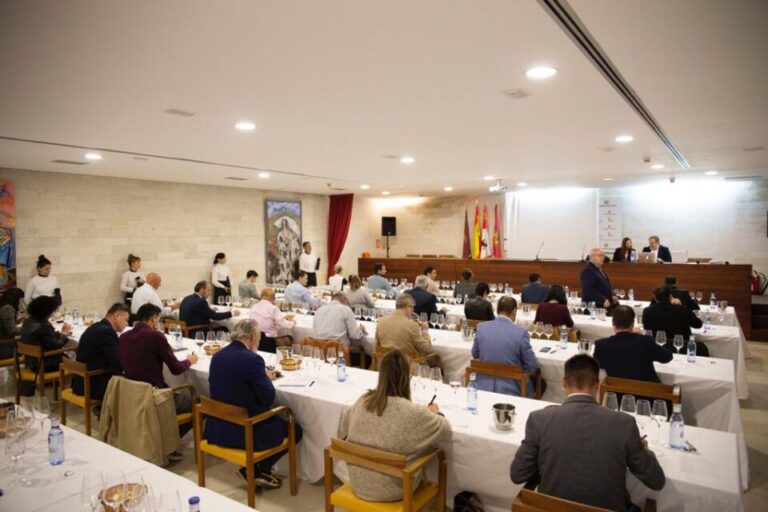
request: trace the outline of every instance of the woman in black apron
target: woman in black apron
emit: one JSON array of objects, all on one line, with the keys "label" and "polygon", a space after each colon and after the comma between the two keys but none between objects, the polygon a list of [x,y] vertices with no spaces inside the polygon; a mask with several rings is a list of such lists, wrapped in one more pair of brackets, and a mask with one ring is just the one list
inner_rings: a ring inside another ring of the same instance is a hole
[{"label": "woman in black apron", "polygon": [[226,255],[220,252],[215,255],[211,277],[211,282],[213,286],[213,305],[219,305],[219,297],[223,297],[229,295],[231,296],[231,270],[226,264]]}]

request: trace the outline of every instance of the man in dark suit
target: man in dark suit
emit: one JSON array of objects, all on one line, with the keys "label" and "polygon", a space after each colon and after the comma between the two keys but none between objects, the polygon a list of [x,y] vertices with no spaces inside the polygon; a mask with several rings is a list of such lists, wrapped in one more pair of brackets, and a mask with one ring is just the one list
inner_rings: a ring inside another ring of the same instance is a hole
[{"label": "man in dark suit", "polygon": [[[249,418],[268,411],[273,407],[276,394],[272,381],[277,378],[273,370],[267,370],[263,358],[253,351],[258,349],[260,334],[257,321],[246,318],[238,323],[232,333],[232,342],[220,351],[212,358],[209,377],[210,393],[212,399],[247,409]],[[280,416],[274,416],[253,425],[253,446],[255,451],[264,451],[280,445],[289,434],[289,424]],[[225,447],[244,448],[245,439],[243,427],[211,417],[206,420],[204,435],[208,442]],[[259,486],[268,490],[281,487],[281,480],[273,473],[272,466],[286,453],[283,451],[257,463],[255,468],[255,482]],[[298,425],[294,425],[295,442],[299,442],[302,436],[302,430]],[[245,468],[239,468],[239,474],[245,479],[246,472]]]},{"label": "man in dark suit", "polygon": [[437,313],[437,297],[426,289],[429,283],[429,278],[425,275],[418,275],[415,280],[413,289],[408,290],[405,292],[413,297],[415,302],[414,312],[418,315],[425,312],[428,316],[433,313]]},{"label": "man in dark suit", "polygon": [[[118,342],[118,334],[124,330],[128,324],[130,308],[123,303],[116,303],[111,306],[102,320],[93,324],[86,329],[81,336],[76,351],[76,361],[86,364],[88,370],[110,370],[106,373],[90,377],[90,395],[92,399],[102,400],[104,396],[109,380],[113,375],[120,375],[122,371],[119,355]],[[74,393],[79,396],[84,396],[84,380],[75,374],[72,378],[72,388]]]},{"label": "man in dark suit", "polygon": [[464,306],[465,317],[472,320],[487,321],[495,319],[493,306],[488,297],[490,289],[487,283],[481,282],[476,287],[474,296],[468,299]]},{"label": "man in dark suit", "polygon": [[600,406],[595,399],[599,384],[599,367],[597,361],[587,354],[572,356],[566,363],[563,384],[568,398],[561,406],[547,407],[531,413],[527,420],[525,438],[516,453],[510,469],[512,482],[520,484],[540,477],[539,492],[585,504],[617,511],[638,510],[630,501],[626,486],[626,469],[652,490],[661,490],[665,483],[665,475],[654,454],[647,447],[647,442],[641,438],[633,416]]},{"label": "man in dark suit", "polygon": [[665,348],[658,346],[653,338],[633,332],[635,316],[633,309],[627,306],[618,306],[614,309],[612,320],[614,335],[597,341],[595,345],[594,356],[601,368],[605,369],[608,375],[620,378],[653,382],[660,382],[654,367],[654,362],[667,363],[673,359],[672,353]]},{"label": "man in dark suit", "polygon": [[662,263],[671,263],[672,261],[671,253],[668,247],[661,245],[659,237],[655,235],[649,237],[649,246],[644,247],[643,250],[644,253],[652,252],[656,254],[657,258],[657,262]]},{"label": "man in dark suit", "polygon": [[602,307],[609,309],[618,304],[618,299],[613,294],[610,280],[602,268],[605,261],[605,256],[602,249],[595,248],[591,251],[589,260],[582,269],[580,275],[582,302],[595,302],[597,307]]},{"label": "man in dark suit", "polygon": [[[674,275],[668,275],[665,279],[665,284],[670,287],[672,296],[675,299],[679,300],[681,304],[687,307],[692,311],[700,309],[698,302],[695,299],[691,298],[688,290],[678,288],[676,278]],[[674,303],[674,300],[671,302]]]},{"label": "man in dark suit", "polygon": [[529,283],[522,287],[521,296],[521,303],[538,304],[544,301],[549,291],[550,286],[542,284],[540,280],[540,275],[537,273],[533,273],[529,275]]},{"label": "man in dark suit", "polygon": [[[209,282],[205,281],[199,281],[194,288],[194,293],[186,297],[182,300],[179,312],[179,319],[184,322],[189,326],[196,325],[203,325],[210,326],[211,320],[222,320],[230,318],[233,316],[233,312],[216,312],[210,306],[207,300],[211,293],[211,286]],[[189,332],[190,337],[194,337],[197,331],[203,329],[194,329]],[[238,316],[240,312],[235,309],[234,316]]]},{"label": "man in dark suit", "polygon": [[[691,335],[691,328],[700,328],[704,323],[689,309],[678,302],[672,304],[671,289],[666,284],[660,284],[654,290],[654,300],[643,312],[642,321],[644,329],[653,331],[654,337],[658,331],[665,331],[667,339],[666,348],[673,352],[677,352],[672,343],[675,335],[682,335],[687,342]],[[704,343],[697,342],[697,355],[708,357],[710,352]]]}]

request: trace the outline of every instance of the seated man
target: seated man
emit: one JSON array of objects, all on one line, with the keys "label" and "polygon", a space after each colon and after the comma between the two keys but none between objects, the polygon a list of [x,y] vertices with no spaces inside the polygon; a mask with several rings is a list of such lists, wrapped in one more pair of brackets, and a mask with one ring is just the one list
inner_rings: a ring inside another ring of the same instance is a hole
[{"label": "seated man", "polygon": [[675,275],[668,275],[665,279],[665,284],[670,287],[672,297],[671,301],[674,305],[676,299],[683,305],[693,311],[701,309],[700,308],[698,301],[690,296],[690,294],[688,290],[681,289],[677,287],[677,281]]},{"label": "seated man", "polygon": [[660,237],[654,235],[648,238],[649,245],[643,248],[642,252],[647,253],[655,253],[657,257],[657,262],[662,263],[671,263],[672,261],[671,253],[668,247],[664,246],[660,244]]},{"label": "seated man", "polygon": [[[478,325],[471,352],[473,358],[482,361],[517,366],[527,371],[535,371],[538,366],[538,362],[530,343],[529,331],[515,323],[517,304],[513,297],[503,296],[498,303],[498,315],[495,320],[482,323]],[[520,387],[517,381],[478,374],[476,381],[478,388],[482,390],[520,396]],[[529,398],[533,398],[535,393],[535,384],[532,378],[527,389]]]},{"label": "seated man", "polygon": [[246,274],[246,278],[238,283],[238,292],[241,299],[259,299],[259,293],[256,284],[258,273],[253,270],[248,270]]},{"label": "seated man", "polygon": [[650,489],[659,490],[665,486],[665,475],[654,454],[647,447],[647,441],[640,438],[638,427],[632,416],[600,406],[595,399],[599,384],[599,367],[597,361],[585,353],[571,357],[566,363],[563,384],[568,398],[561,406],[547,407],[531,413],[527,420],[525,437],[516,453],[510,469],[511,480],[518,485],[540,477],[539,492],[580,503],[617,511],[638,510],[630,501],[626,486],[627,469]]},{"label": "seated man", "polygon": [[140,307],[145,304],[149,303],[161,308],[161,317],[170,316],[173,310],[179,309],[179,304],[175,303],[168,306],[164,306],[159,296],[157,291],[160,287],[162,282],[161,276],[156,273],[149,273],[146,277],[145,283],[137,288],[134,292],[131,303],[131,314],[136,315]]},{"label": "seated man", "polygon": [[475,296],[467,300],[464,306],[465,317],[470,320],[476,320],[483,321],[494,320],[494,315],[493,306],[489,298],[490,289],[487,283],[479,282],[476,288]]},{"label": "seated man", "polygon": [[[109,381],[112,376],[122,374],[118,345],[118,334],[122,332],[128,324],[130,310],[128,306],[123,303],[116,303],[111,306],[102,320],[93,324],[86,329],[81,336],[76,351],[76,361],[86,364],[88,371],[99,370],[110,370],[107,373],[90,377],[90,397],[102,401]],[[84,392],[84,380],[75,374],[72,378],[72,390],[76,395],[83,396]]]},{"label": "seated man", "polygon": [[432,349],[427,322],[420,323],[413,319],[415,301],[411,295],[406,293],[401,295],[396,301],[396,310],[391,314],[379,319],[377,323],[375,338],[377,347],[388,349],[400,349],[410,355],[425,355],[430,354]]},{"label": "seated man", "polygon": [[424,269],[424,273],[423,274],[428,278],[426,290],[436,295],[439,293],[439,286],[436,281],[437,273],[437,269],[433,267],[429,266]]},{"label": "seated man", "polygon": [[404,292],[414,298],[415,304],[414,312],[418,315],[425,313],[429,316],[433,313],[437,313],[437,299],[435,295],[427,290],[429,279],[426,275],[420,275],[415,278],[414,288]]},{"label": "seated man", "polygon": [[355,315],[349,305],[346,295],[342,292],[334,292],[331,302],[318,309],[313,320],[313,337],[320,339],[327,339],[336,340],[348,346],[352,343],[358,343],[366,334],[365,328],[357,322]]},{"label": "seated man", "polygon": [[[682,335],[686,341],[690,339],[691,334],[691,328],[699,328],[703,325],[702,321],[688,308],[680,304],[672,304],[671,299],[671,289],[666,285],[661,284],[654,289],[654,302],[644,309],[642,319],[644,329],[653,331],[654,337],[658,331],[665,331],[667,339],[666,348],[673,352],[677,352],[673,345],[673,339],[675,335]],[[710,352],[704,343],[697,341],[697,355],[708,357]],[[687,347],[683,347],[684,352]]]},{"label": "seated man", "polygon": [[295,322],[286,319],[284,314],[278,307],[274,305],[275,295],[275,290],[272,288],[266,288],[262,291],[261,300],[250,308],[249,317],[257,322],[261,328],[261,337],[259,348],[262,351],[276,353],[276,339],[279,335],[279,329],[293,329]]},{"label": "seated man", "polygon": [[[273,407],[276,394],[272,382],[276,377],[273,370],[267,370],[263,358],[255,352],[259,349],[260,332],[257,323],[249,318],[237,323],[232,333],[232,342],[215,355],[211,360],[209,377],[210,395],[212,399],[247,409],[249,418],[268,411]],[[209,443],[221,446],[241,449],[245,448],[245,437],[243,427],[212,417],[207,417],[203,436]],[[253,425],[253,451],[263,451],[279,446],[288,435],[288,423],[279,416],[274,416]],[[274,473],[272,467],[286,452],[282,451],[255,464],[254,472],[256,485],[266,489],[275,489],[281,487],[281,481]],[[295,439],[298,444],[302,437],[302,429],[296,424]],[[238,474],[245,480],[246,472],[245,467],[238,469]]]},{"label": "seated man", "polygon": [[240,314],[239,310],[232,312],[227,311],[223,312],[217,312],[211,308],[207,299],[211,295],[212,287],[208,281],[199,281],[194,288],[194,293],[184,298],[181,303],[179,314],[179,319],[184,322],[189,326],[200,325],[208,326],[203,329],[192,329],[188,332],[190,337],[195,337],[197,331],[201,330],[208,331],[212,320],[224,320]]},{"label": "seated man", "polygon": [[[158,330],[161,312],[160,308],[152,304],[144,304],[138,311],[136,316],[138,324],[130,330],[122,334],[119,339],[119,354],[124,376],[129,379],[145,382],[157,388],[165,388],[169,387],[163,379],[163,364],[165,364],[173,375],[182,374],[198,361],[198,356],[194,353],[190,353],[185,360],[178,360],[165,335]],[[191,396],[184,390],[174,394],[176,414],[192,412]],[[191,423],[179,425],[179,434],[182,438],[192,427]],[[177,462],[183,456],[178,452],[174,452],[169,458]]]},{"label": "seated man", "polygon": [[368,277],[366,285],[370,290],[378,290],[386,292],[387,294],[395,296],[399,295],[398,291],[394,289],[385,276],[386,276],[387,270],[385,265],[381,263],[377,263],[374,267],[374,274]]},{"label": "seated man", "polygon": [[312,296],[307,287],[308,279],[308,274],[304,271],[298,270],[295,275],[295,281],[288,285],[285,289],[284,293],[286,302],[290,304],[300,304],[305,303],[311,307],[319,307],[323,301]]},{"label": "seated man", "polygon": [[463,280],[461,282],[457,283],[453,291],[453,297],[463,299],[464,297],[469,298],[474,297],[476,291],[477,283],[472,281],[473,273],[469,268],[462,269],[462,276]]},{"label": "seated man", "polygon": [[613,295],[611,284],[609,279],[603,268],[605,261],[605,256],[602,249],[595,248],[591,251],[589,261],[585,264],[581,271],[580,278],[581,285],[582,301],[587,303],[595,301],[596,307],[610,309],[618,304],[618,298]]},{"label": "seated man", "polygon": [[635,314],[632,308],[628,306],[619,306],[613,311],[612,322],[615,335],[595,341],[594,356],[601,368],[605,369],[609,376],[627,379],[655,382],[660,382],[654,367],[654,362],[667,363],[673,359],[672,353],[665,348],[658,346],[651,337],[633,332],[634,326]]},{"label": "seated man", "polygon": [[539,273],[531,273],[529,276],[529,283],[522,287],[521,296],[521,302],[529,304],[538,304],[544,301],[549,291],[549,286],[541,283]]}]

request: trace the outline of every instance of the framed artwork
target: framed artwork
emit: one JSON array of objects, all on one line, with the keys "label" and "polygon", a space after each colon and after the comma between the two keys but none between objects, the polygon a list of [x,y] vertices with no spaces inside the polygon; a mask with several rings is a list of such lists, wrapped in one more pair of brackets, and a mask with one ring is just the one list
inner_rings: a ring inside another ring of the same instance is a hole
[{"label": "framed artwork", "polygon": [[0,293],[17,286],[16,274],[15,247],[15,188],[13,182],[0,179]]},{"label": "framed artwork", "polygon": [[293,273],[297,265],[301,251],[302,229],[301,200],[281,200],[265,199],[266,273],[266,282],[270,284],[287,284],[293,281]]}]

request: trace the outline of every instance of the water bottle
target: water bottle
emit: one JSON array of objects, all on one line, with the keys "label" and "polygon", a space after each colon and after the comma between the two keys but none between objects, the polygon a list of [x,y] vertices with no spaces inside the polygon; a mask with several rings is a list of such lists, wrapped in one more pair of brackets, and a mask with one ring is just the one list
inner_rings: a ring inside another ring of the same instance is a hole
[{"label": "water bottle", "polygon": [[688,363],[696,363],[696,343],[693,335],[691,335],[687,345],[687,359]]},{"label": "water bottle", "polygon": [[59,418],[56,416],[50,416],[51,428],[48,434],[48,441],[49,463],[52,465],[59,465],[63,463],[65,459],[64,434],[59,425]]},{"label": "water bottle", "polygon": [[707,331],[711,326],[711,317],[709,312],[707,311],[704,316],[704,330]]},{"label": "water bottle", "polygon": [[478,391],[476,381],[476,374],[471,372],[470,377],[470,381],[467,387],[467,408],[470,412],[475,413],[477,412]]},{"label": "water bottle", "polygon": [[634,303],[634,291],[633,289],[629,289],[628,292],[628,300],[630,303]]},{"label": "water bottle", "polygon": [[184,348],[183,343],[183,336],[180,327],[177,327],[174,331],[174,337],[175,345],[177,349],[181,349]]},{"label": "water bottle", "polygon": [[462,304],[466,304],[468,300],[468,295],[465,294],[463,297],[463,299]]},{"label": "water bottle", "polygon": [[712,292],[710,296],[710,310],[714,311],[717,310],[718,305],[717,304],[717,300],[716,296],[714,292]]},{"label": "water bottle", "polygon": [[341,350],[338,354],[337,362],[337,382],[345,382],[347,378],[347,374],[344,356]]},{"label": "water bottle", "polygon": [[570,298],[570,291],[568,286],[567,285],[563,287],[565,288],[564,289],[566,298]]},{"label": "water bottle", "polygon": [[682,449],[684,445],[684,419],[681,410],[683,405],[679,403],[673,405],[673,413],[670,420],[670,436],[669,443],[672,448],[677,449]]},{"label": "water bottle", "polygon": [[566,325],[562,325],[561,327],[560,325],[560,342],[559,347],[562,351],[567,349],[568,341],[568,329]]},{"label": "water bottle", "polygon": [[200,512],[200,498],[197,496],[193,496],[188,499],[189,511],[190,512]]}]

